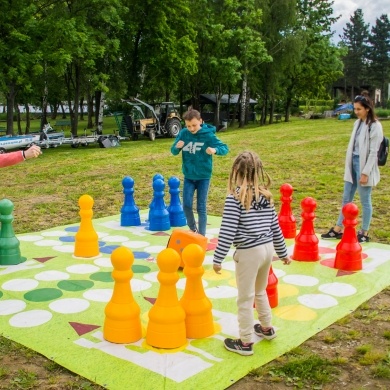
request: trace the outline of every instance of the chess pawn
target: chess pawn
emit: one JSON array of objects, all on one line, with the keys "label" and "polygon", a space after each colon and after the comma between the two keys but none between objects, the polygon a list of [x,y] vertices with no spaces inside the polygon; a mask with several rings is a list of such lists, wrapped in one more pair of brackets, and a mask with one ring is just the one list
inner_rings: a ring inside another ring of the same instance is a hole
[{"label": "chess pawn", "polygon": [[93,227],[92,220],[93,213],[92,209],[94,202],[93,198],[88,195],[82,195],[79,199],[80,212],[79,213],[81,220],[79,229],[75,236],[75,243],[74,256],[79,257],[94,257],[99,255],[99,249],[98,236],[96,232]]},{"label": "chess pawn", "polygon": [[111,261],[114,269],[112,275],[114,282],[113,296],[106,306],[105,311],[105,319],[103,329],[103,336],[105,340],[114,343],[130,343],[138,341],[142,336],[142,330],[140,316],[140,309],[138,305],[135,301],[132,294],[130,280],[134,276],[131,268],[134,261],[134,255],[128,248],[122,247],[118,247],[111,253]]},{"label": "chess pawn", "polygon": [[299,261],[306,261],[308,262],[320,260],[318,245],[319,240],[314,231],[314,226],[313,222],[315,218],[314,211],[316,207],[316,203],[314,199],[310,197],[304,198],[301,203],[302,213],[301,212],[302,220],[302,226],[300,231],[295,238],[295,244],[292,259]]},{"label": "chess pawn", "polygon": [[157,277],[160,284],[158,295],[155,303],[148,313],[149,319],[146,334],[146,343],[154,347],[170,349],[174,348],[178,348],[186,344],[186,335],[185,312],[179,302],[177,295],[176,284],[179,279],[179,275],[177,271],[180,263],[180,256],[174,249],[166,248],[159,253],[157,257],[157,264],[160,270]]},{"label": "chess pawn", "polygon": [[134,191],[134,181],[131,177],[127,176],[122,180],[124,198],[124,203],[121,209],[121,221],[120,226],[140,226],[141,224],[139,209],[136,205],[133,197]]},{"label": "chess pawn", "polygon": [[12,214],[14,207],[13,203],[7,199],[2,199],[0,202],[0,220],[1,224],[0,243],[0,265],[4,266],[11,265],[15,265],[26,261],[26,257],[21,257],[20,247],[20,243],[15,234],[12,226],[13,218]]},{"label": "chess pawn", "polygon": [[179,197],[180,192],[179,188],[180,184],[180,180],[176,177],[172,177],[168,180],[169,192],[171,196],[170,199],[170,205],[168,206],[168,210],[170,219],[170,223],[171,227],[181,227],[187,224],[182,205],[180,201],[180,195]]},{"label": "chess pawn", "polygon": [[343,222],[344,228],[344,232],[341,240],[336,247],[336,254],[334,268],[346,271],[355,271],[362,270],[362,248],[357,239],[356,230],[358,211],[358,207],[353,203],[348,203],[343,206],[342,211],[344,218]]},{"label": "chess pawn", "polygon": [[273,270],[272,265],[269,270],[268,283],[266,288],[266,292],[268,297],[269,303],[271,308],[274,308],[278,306],[278,291],[277,289],[278,279]]},{"label": "chess pawn", "polygon": [[212,312],[212,305],[210,300],[206,297],[202,282],[202,277],[204,270],[202,265],[205,255],[205,250],[196,244],[189,244],[183,249],[182,256],[185,264],[184,271],[186,278],[186,283],[184,292],[180,302],[186,314],[185,322],[187,338],[198,339],[210,336],[215,333]]},{"label": "chess pawn", "polygon": [[165,185],[164,181],[160,179],[156,179],[153,183],[154,197],[150,207],[149,216],[149,230],[154,231],[162,231],[170,229],[170,224],[169,213],[166,207],[164,200],[164,191]]},{"label": "chess pawn", "polygon": [[290,184],[286,183],[280,187],[280,191],[281,195],[280,199],[282,203],[280,211],[278,218],[279,224],[283,234],[284,238],[296,238],[296,218],[293,216],[291,207],[293,188]]}]

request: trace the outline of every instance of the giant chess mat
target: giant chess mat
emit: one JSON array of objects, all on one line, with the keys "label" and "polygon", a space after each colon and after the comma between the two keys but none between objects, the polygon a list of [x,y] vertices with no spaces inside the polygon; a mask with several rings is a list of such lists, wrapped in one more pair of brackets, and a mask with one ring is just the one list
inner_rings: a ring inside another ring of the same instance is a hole
[{"label": "giant chess mat", "polygon": [[[363,244],[363,270],[356,272],[344,272],[331,267],[336,251],[337,241],[319,241],[321,259],[316,262],[294,262],[286,267],[275,257],[272,267],[278,278],[279,305],[273,310],[273,321],[279,337],[271,341],[263,340],[254,335],[254,356],[245,357],[226,351],[222,340],[227,337],[238,338],[236,298],[237,294],[232,256],[233,249],[223,264],[223,273],[217,276],[212,269],[212,259],[221,218],[209,217],[208,231],[209,245],[204,262],[203,283],[206,295],[212,302],[216,333],[205,339],[188,339],[187,345],[175,350],[156,349],[147,345],[144,338],[150,309],[159,291],[157,259],[158,253],[166,247],[171,231],[149,232],[145,223],[138,227],[120,227],[120,215],[93,220],[94,227],[99,236],[100,256],[93,259],[74,258],[74,240],[79,224],[58,227],[39,232],[19,235],[22,255],[28,260],[15,266],[0,266],[0,331],[2,335],[38,352],[70,370],[109,389],[123,390],[127,388],[144,389],[225,389],[254,369],[285,353],[349,313],[390,284],[390,246],[373,243]],[[131,249],[135,257],[131,285],[134,297],[141,309],[143,339],[133,344],[113,344],[104,340],[102,333],[105,307],[111,298],[113,289],[112,268],[110,257],[111,251],[122,245]],[[179,271],[180,278],[177,284],[178,299],[182,296],[185,285],[184,273]],[[286,240],[291,255],[293,252],[294,240]],[[141,211],[141,220],[145,221],[148,211]]]}]

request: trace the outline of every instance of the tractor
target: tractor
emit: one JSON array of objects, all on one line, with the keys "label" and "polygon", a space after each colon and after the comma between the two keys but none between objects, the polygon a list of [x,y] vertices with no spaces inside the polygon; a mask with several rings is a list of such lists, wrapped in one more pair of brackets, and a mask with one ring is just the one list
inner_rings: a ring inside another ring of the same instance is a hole
[{"label": "tractor", "polygon": [[163,102],[153,105],[153,106],[144,102],[137,98],[133,98],[124,101],[132,106],[131,114],[123,117],[123,121],[125,122],[128,134],[129,134],[132,140],[137,140],[140,134],[149,137],[150,140],[155,141],[156,136],[175,137],[177,136],[182,128],[181,119],[175,107],[174,103],[170,102]]}]

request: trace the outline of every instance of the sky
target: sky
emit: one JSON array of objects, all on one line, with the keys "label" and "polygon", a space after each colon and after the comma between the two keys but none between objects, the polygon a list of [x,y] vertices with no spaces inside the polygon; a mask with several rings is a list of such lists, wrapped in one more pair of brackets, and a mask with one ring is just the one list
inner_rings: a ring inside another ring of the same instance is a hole
[{"label": "sky", "polygon": [[336,43],[340,41],[339,35],[343,35],[343,28],[345,28],[347,23],[350,22],[350,18],[358,8],[362,9],[365,23],[371,24],[369,28],[371,32],[371,27],[375,25],[376,19],[380,17],[383,14],[387,14],[390,20],[390,0],[334,0],[333,8],[335,16],[341,15],[341,17],[332,27],[332,31],[336,31],[333,37],[333,41]]}]

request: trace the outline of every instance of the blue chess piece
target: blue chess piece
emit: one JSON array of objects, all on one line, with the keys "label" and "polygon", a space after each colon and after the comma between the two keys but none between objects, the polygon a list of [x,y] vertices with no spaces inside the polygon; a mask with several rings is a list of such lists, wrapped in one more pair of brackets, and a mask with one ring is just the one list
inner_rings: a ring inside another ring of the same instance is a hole
[{"label": "blue chess piece", "polygon": [[124,198],[124,203],[121,209],[121,219],[120,226],[140,226],[141,224],[139,209],[136,205],[134,199],[133,195],[134,191],[134,181],[131,177],[127,176],[122,180]]},{"label": "blue chess piece", "polygon": [[171,198],[170,205],[168,206],[168,210],[170,218],[171,227],[181,227],[187,225],[186,219],[181,202],[180,201],[180,195],[179,197],[180,192],[179,188],[180,184],[180,180],[176,177],[171,177],[168,181],[169,191]]},{"label": "blue chess piece", "polygon": [[170,229],[170,224],[169,213],[165,204],[164,199],[164,192],[165,184],[162,179],[156,179],[153,183],[154,196],[150,206],[149,215],[149,230],[154,231],[164,231]]},{"label": "blue chess piece", "polygon": [[[163,181],[164,181],[164,178],[162,174],[158,173],[154,175],[152,181],[152,187],[155,180],[160,179]],[[154,196],[153,197],[151,203],[149,205],[149,210],[153,208]],[[148,219],[144,222],[149,222],[150,218],[150,211],[149,214]]]}]

